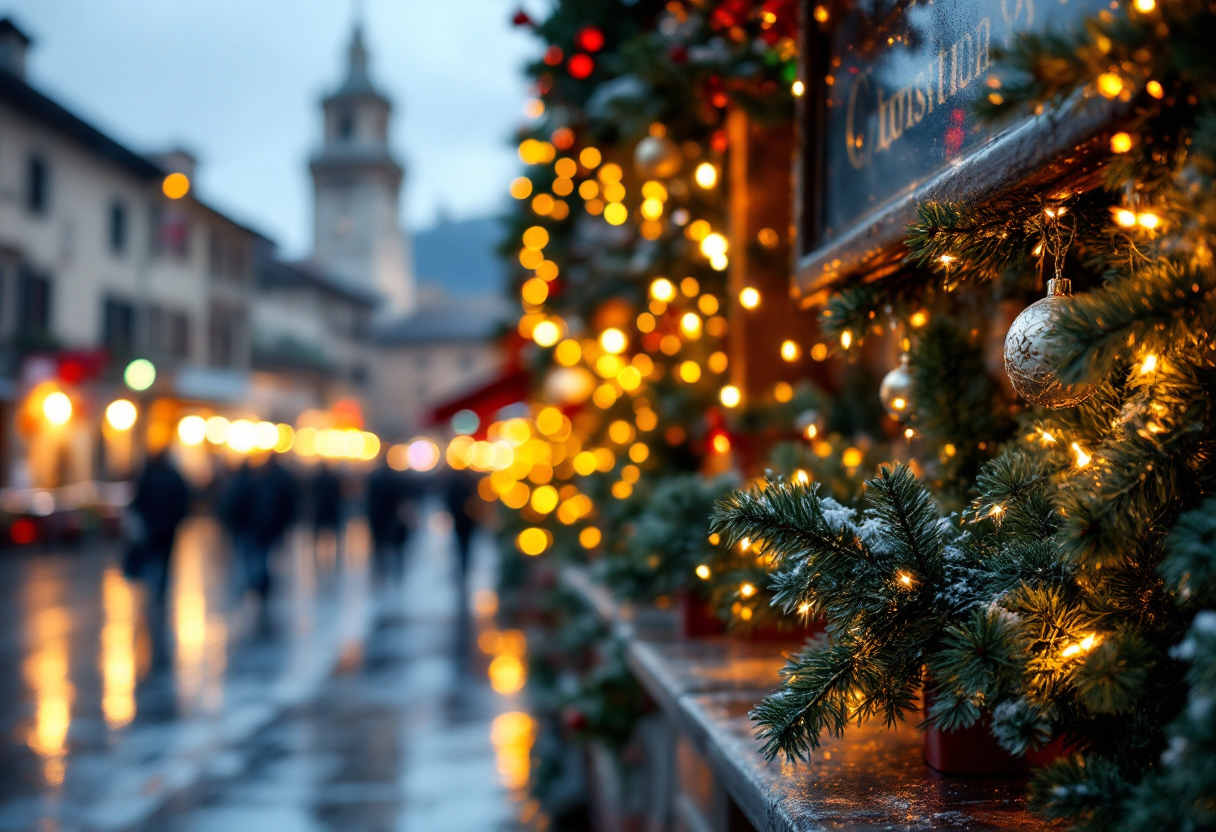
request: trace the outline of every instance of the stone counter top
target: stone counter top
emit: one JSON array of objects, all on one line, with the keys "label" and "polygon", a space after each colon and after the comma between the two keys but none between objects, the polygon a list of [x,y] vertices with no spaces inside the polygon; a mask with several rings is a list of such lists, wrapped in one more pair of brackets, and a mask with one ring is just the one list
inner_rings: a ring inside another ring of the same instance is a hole
[{"label": "stone counter top", "polygon": [[777,686],[785,657],[800,647],[797,643],[754,642],[724,637],[687,640],[653,630],[646,632],[627,623],[643,617],[635,609],[621,619],[611,598],[582,573],[567,585],[582,595],[584,589],[594,589],[594,608],[626,640],[629,665],[642,686],[703,759],[717,781],[754,828],[763,832],[791,832],[905,830],[950,830],[1038,832],[1052,827],[1025,810],[1025,781],[1004,779],[944,777],[923,762],[920,735],[910,722],[887,729],[877,722],[849,729],[841,739],[825,737],[808,764],[793,765],[779,760],[765,762],[747,714],[758,700]]}]

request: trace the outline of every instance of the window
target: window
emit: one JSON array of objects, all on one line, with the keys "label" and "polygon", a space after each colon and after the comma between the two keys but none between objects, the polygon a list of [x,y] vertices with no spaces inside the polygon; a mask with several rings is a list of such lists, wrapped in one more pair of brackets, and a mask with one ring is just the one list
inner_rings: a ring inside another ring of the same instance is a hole
[{"label": "window", "polygon": [[183,312],[173,312],[168,317],[169,329],[167,333],[167,339],[163,346],[166,353],[178,360],[188,360],[190,356],[190,345],[191,323],[189,315]]},{"label": "window", "polygon": [[135,342],[135,308],[131,302],[112,297],[106,297],[103,302],[103,344],[112,355],[121,357],[130,355],[134,352]]},{"label": "window", "polygon": [[239,360],[241,348],[244,342],[245,318],[242,310],[215,303],[211,308],[208,329],[208,356],[210,364],[217,367],[230,367],[245,363]]},{"label": "window", "polygon": [[354,120],[352,114],[346,113],[340,116],[338,124],[338,134],[340,139],[345,140],[351,140],[354,136]]},{"label": "window", "polygon": [[28,210],[35,215],[42,215],[47,212],[49,205],[49,172],[48,167],[44,159],[36,154],[29,158],[27,172],[27,179],[26,202]]},{"label": "window", "polygon": [[153,209],[152,224],[155,233],[151,237],[152,254],[159,256],[170,255],[184,260],[188,254],[188,248],[190,227],[188,217],[179,210],[172,208],[163,208],[158,206]]},{"label": "window", "polygon": [[109,219],[109,246],[112,253],[121,254],[126,251],[127,241],[127,210],[125,204],[116,199],[110,206]]},{"label": "window", "polygon": [[48,333],[50,328],[52,295],[50,278],[26,269],[20,274],[18,285],[17,313],[18,311],[17,328],[22,333]]}]

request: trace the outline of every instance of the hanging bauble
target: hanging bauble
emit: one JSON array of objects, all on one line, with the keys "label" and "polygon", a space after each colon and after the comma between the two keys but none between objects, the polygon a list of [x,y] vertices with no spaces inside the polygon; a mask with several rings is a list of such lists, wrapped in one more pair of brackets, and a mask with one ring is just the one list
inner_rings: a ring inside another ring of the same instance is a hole
[{"label": "hanging bauble", "polygon": [[912,411],[913,397],[913,380],[909,365],[909,355],[905,352],[901,357],[900,365],[886,374],[880,383],[879,394],[881,402],[889,415],[898,421],[906,421]]},{"label": "hanging bauble", "polygon": [[644,138],[635,146],[634,159],[635,167],[640,175],[647,179],[668,179],[678,173],[683,163],[683,157],[680,147],[673,141],[665,136],[650,135]]},{"label": "hanging bauble", "polygon": [[1014,321],[1007,332],[1004,347],[1004,361],[1006,372],[1016,392],[1030,403],[1049,408],[1071,407],[1087,399],[1096,389],[1097,381],[1084,381],[1069,386],[1059,380],[1059,368],[1065,356],[1055,340],[1051,336],[1059,321],[1070,313],[1071,283],[1068,279],[1057,278],[1048,281],[1048,296],[1027,307]]}]

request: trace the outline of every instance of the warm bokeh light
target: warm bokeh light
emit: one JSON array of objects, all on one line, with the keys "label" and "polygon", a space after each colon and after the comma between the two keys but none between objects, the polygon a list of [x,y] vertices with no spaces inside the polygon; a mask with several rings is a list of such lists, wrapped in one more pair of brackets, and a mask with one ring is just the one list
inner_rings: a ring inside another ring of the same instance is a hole
[{"label": "warm bokeh light", "polygon": [[231,426],[230,422],[226,417],[215,415],[210,417],[206,420],[205,431],[205,436],[208,442],[218,445],[226,443]]},{"label": "warm bokeh light", "polygon": [[696,182],[701,188],[706,189],[712,188],[717,184],[718,176],[718,172],[715,166],[708,162],[703,162],[695,168],[694,177]]},{"label": "warm bokeh light", "polygon": [[533,187],[530,179],[521,176],[513,180],[510,185],[510,192],[513,197],[521,200],[527,198],[532,192]]},{"label": "warm bokeh light", "polygon": [[207,421],[199,415],[188,415],[179,421],[177,431],[180,441],[187,446],[198,446],[207,438]]},{"label": "warm bokeh light", "polygon": [[539,346],[546,347],[550,347],[557,343],[561,337],[562,333],[560,328],[554,321],[546,320],[537,324],[532,331],[532,338]]},{"label": "warm bokeh light", "polygon": [[695,383],[700,379],[702,372],[700,366],[694,361],[688,360],[683,362],[679,365],[678,372],[680,379],[687,383]]},{"label": "warm bokeh light", "polygon": [[72,418],[73,406],[69,397],[61,391],[55,391],[47,395],[42,404],[42,412],[47,421],[53,425],[64,425]]},{"label": "warm bokeh light", "polygon": [[722,388],[719,393],[719,397],[722,404],[729,408],[737,407],[741,401],[741,391],[736,385],[727,385]]},{"label": "warm bokeh light", "polygon": [[593,147],[587,147],[582,150],[579,155],[579,163],[589,170],[598,167],[602,159],[602,155],[600,151]]},{"label": "warm bokeh light", "polygon": [[189,178],[183,173],[175,172],[167,175],[162,182],[162,191],[165,196],[173,201],[184,197],[189,193],[191,185]]},{"label": "warm bokeh light", "polygon": [[546,530],[536,527],[530,527],[520,532],[516,539],[516,546],[524,555],[535,556],[542,554],[548,548],[550,541],[550,535]]},{"label": "warm bokeh light", "polygon": [[757,308],[760,304],[761,298],[759,291],[753,287],[746,287],[739,293],[739,299],[740,303],[744,308],[749,310]]},{"label": "warm bokeh light", "polygon": [[791,340],[787,340],[782,343],[780,350],[781,357],[788,362],[792,362],[797,361],[800,355],[800,348],[798,344]]},{"label": "warm bokeh light", "polygon": [[615,327],[611,327],[604,330],[599,337],[599,345],[606,352],[613,355],[618,355],[624,352],[628,345],[628,339],[624,332]]},{"label": "warm bokeh light", "polygon": [[108,425],[118,431],[126,431],[133,427],[137,418],[137,409],[133,402],[125,399],[118,399],[108,405],[105,412],[105,418]]}]

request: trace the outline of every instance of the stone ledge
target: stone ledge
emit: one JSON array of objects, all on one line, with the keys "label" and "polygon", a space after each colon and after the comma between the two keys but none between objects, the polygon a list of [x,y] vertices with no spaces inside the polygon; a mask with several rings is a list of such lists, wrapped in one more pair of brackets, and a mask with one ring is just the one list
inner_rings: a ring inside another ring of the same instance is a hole
[{"label": "stone ledge", "polygon": [[636,609],[625,610],[582,571],[565,583],[584,598],[627,642],[628,663],[642,687],[703,759],[716,780],[753,827],[761,832],[817,832],[821,830],[971,830],[975,832],[1038,832],[1052,827],[1026,810],[1023,780],[943,777],[923,763],[920,736],[913,724],[902,723],[889,730],[876,723],[848,730],[843,738],[826,738],[806,766],[764,760],[747,713],[762,696],[776,688],[785,657],[798,648],[797,643],[750,642],[726,637],[682,640],[669,633],[640,635],[631,623],[645,617]]}]

